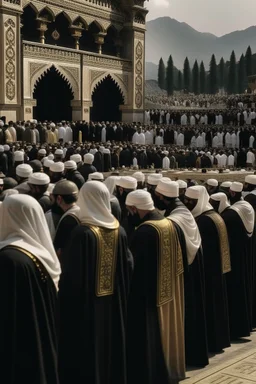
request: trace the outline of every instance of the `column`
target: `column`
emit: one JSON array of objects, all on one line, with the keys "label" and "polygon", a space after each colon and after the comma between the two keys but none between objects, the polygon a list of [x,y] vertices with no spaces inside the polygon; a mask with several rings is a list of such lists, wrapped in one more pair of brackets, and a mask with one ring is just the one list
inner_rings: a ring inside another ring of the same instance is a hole
[{"label": "column", "polygon": [[103,32],[99,32],[99,33],[94,35],[95,39],[95,42],[98,46],[98,53],[101,54],[102,54],[102,45],[104,44],[104,40],[106,35],[107,34]]},{"label": "column", "polygon": [[44,19],[37,19],[38,25],[37,31],[38,29],[40,33],[40,42],[41,44],[45,44],[45,33],[48,29],[48,25],[49,21]]},{"label": "column", "polygon": [[21,115],[21,86],[22,82],[21,75],[21,54],[20,31],[20,16],[22,12],[22,8],[21,1],[11,2],[0,0],[0,79],[1,77],[0,86],[0,116],[5,118],[7,122],[11,120],[15,121],[19,120]]},{"label": "column", "polygon": [[70,28],[72,37],[74,38],[75,42],[75,49],[78,50],[79,50],[80,46],[79,45],[79,41],[82,35],[83,28],[80,26],[71,26]]}]

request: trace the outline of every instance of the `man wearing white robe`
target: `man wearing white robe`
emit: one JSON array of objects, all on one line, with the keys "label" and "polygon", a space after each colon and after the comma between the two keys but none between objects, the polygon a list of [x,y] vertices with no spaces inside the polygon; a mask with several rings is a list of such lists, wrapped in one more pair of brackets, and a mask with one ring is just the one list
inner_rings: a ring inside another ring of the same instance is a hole
[{"label": "man wearing white robe", "polygon": [[255,137],[252,135],[251,134],[249,141],[249,148],[253,148],[254,140],[255,142]]},{"label": "man wearing white robe", "polygon": [[231,146],[231,136],[229,132],[230,131],[228,131],[225,136],[225,146],[228,148],[232,147]]},{"label": "man wearing white robe", "polygon": [[218,148],[219,140],[218,136],[217,135],[216,133],[214,137],[213,136],[212,145],[213,148]]},{"label": "man wearing white robe", "polygon": [[104,143],[106,142],[106,127],[104,124],[101,132],[101,142]]},{"label": "man wearing white robe", "polygon": [[153,143],[153,131],[151,130],[146,130],[145,135],[145,145],[152,145]]},{"label": "man wearing white robe", "polygon": [[227,163],[228,167],[234,167],[235,163],[235,158],[233,154],[230,154],[228,157]]},{"label": "man wearing white robe", "polygon": [[73,142],[73,132],[70,126],[66,124],[64,125],[65,127],[65,141],[66,143]]},{"label": "man wearing white robe", "polygon": [[204,144],[203,143],[203,138],[201,134],[200,133],[196,139],[196,147],[200,149],[203,148]]},{"label": "man wearing white robe", "polygon": [[187,121],[188,119],[186,114],[184,113],[181,117],[181,125],[187,125]]},{"label": "man wearing white robe", "polygon": [[133,136],[132,139],[132,143],[134,144],[138,144],[139,140],[139,133],[136,131]]},{"label": "man wearing white robe", "polygon": [[196,121],[194,115],[191,115],[190,118],[190,125],[193,126],[195,125]]},{"label": "man wearing white robe", "polygon": [[247,153],[247,158],[246,163],[248,168],[249,167],[254,166],[255,162],[255,156],[253,152],[249,149]]},{"label": "man wearing white robe", "polygon": [[177,145],[180,146],[184,146],[184,134],[181,132],[180,132],[177,137]]},{"label": "man wearing white robe", "polygon": [[168,170],[170,167],[170,161],[168,157],[169,153],[168,151],[165,151],[163,152],[165,156],[164,157],[162,163],[162,168],[166,170]]},{"label": "man wearing white robe", "polygon": [[235,149],[236,148],[237,136],[235,132],[233,132],[231,136],[231,145],[232,149]]},{"label": "man wearing white robe", "polygon": [[170,123],[170,112],[168,111],[166,115],[166,124],[169,125]]}]

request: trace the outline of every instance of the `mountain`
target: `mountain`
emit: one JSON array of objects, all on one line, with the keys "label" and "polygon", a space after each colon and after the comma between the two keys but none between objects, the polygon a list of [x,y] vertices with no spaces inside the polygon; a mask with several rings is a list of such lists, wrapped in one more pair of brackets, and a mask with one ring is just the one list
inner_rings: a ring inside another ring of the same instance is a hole
[{"label": "mountain", "polygon": [[172,54],[175,66],[182,70],[185,57],[188,56],[191,66],[191,68],[196,58],[199,62],[203,60],[207,69],[213,52],[218,62],[223,55],[225,60],[228,60],[232,51],[235,51],[238,60],[240,55],[246,51],[248,45],[251,45],[252,51],[256,52],[256,25],[240,31],[236,31],[220,37],[214,35],[209,33],[202,33],[197,31],[186,23],[181,23],[174,19],[167,17],[162,17],[148,22],[146,36],[146,79],[157,79],[157,69],[154,64],[158,65],[159,60],[161,56],[166,63],[170,54]]}]

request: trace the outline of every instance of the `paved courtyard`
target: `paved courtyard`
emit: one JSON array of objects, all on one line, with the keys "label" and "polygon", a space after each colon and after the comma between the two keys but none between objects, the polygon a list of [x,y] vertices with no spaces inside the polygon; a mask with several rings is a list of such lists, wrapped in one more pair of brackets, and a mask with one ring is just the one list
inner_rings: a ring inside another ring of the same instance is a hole
[{"label": "paved courtyard", "polygon": [[232,344],[231,348],[226,349],[225,352],[219,354],[211,357],[209,366],[202,369],[195,369],[188,367],[187,372],[187,378],[184,383],[189,384],[193,384],[197,383],[204,384],[249,384],[256,383],[256,332],[254,332],[250,338],[242,339]]}]

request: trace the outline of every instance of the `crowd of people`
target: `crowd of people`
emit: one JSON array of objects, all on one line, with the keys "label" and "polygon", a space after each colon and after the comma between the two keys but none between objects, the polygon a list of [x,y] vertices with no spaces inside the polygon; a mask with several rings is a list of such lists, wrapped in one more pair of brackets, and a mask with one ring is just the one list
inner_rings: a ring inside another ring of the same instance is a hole
[{"label": "crowd of people", "polygon": [[[235,180],[219,183],[217,179],[209,177],[204,185],[198,185],[191,176],[187,181],[165,177],[165,171],[173,169],[227,172],[236,169],[255,170],[255,113],[241,110],[242,117],[237,125],[225,125],[218,113],[218,122],[174,125],[164,122],[153,124],[103,122],[99,123],[73,122],[8,122],[0,121],[0,301],[2,305],[1,327],[4,331],[0,349],[3,383],[23,382],[46,384],[64,384],[89,382],[93,384],[132,384],[137,381],[150,384],[165,384],[186,378],[186,365],[204,367],[209,363],[209,354],[222,352],[234,340],[249,336],[256,324],[255,246],[256,174],[247,174],[243,184]],[[129,171],[132,176],[124,176],[122,171]]]},{"label": "crowd of people", "polygon": [[[155,105],[162,106],[166,109],[176,107],[180,107],[181,109],[187,107],[196,109],[197,108],[220,108],[221,106],[228,109],[239,108],[245,106],[249,108],[254,107],[255,105],[256,98],[254,94],[235,95],[211,94],[201,94],[197,95],[188,93],[175,93],[174,95],[170,96],[167,95],[166,91],[163,91],[158,88],[152,92],[152,88],[151,87],[146,96],[146,103],[148,102]],[[147,93],[147,87],[146,90]]]},{"label": "crowd of people", "polygon": [[0,173],[0,299],[2,311],[0,321],[3,336],[0,344],[1,376],[4,383],[26,382],[31,383],[64,384],[89,382],[93,384],[121,384],[139,382],[153,384],[168,384],[173,380],[185,379],[187,365],[203,367],[209,364],[209,353],[220,353],[231,345],[231,341],[250,336],[256,322],[255,243],[256,175],[246,176],[244,185],[236,181],[219,183],[216,179],[208,179],[204,186],[192,181],[172,180],[159,171],[146,174],[138,170],[130,176],[120,176],[116,169],[107,178],[93,164],[109,167],[110,149],[102,146],[98,148],[85,144],[82,149],[71,146],[54,148],[21,147],[6,145],[0,147],[0,164],[7,164],[6,175]]}]

